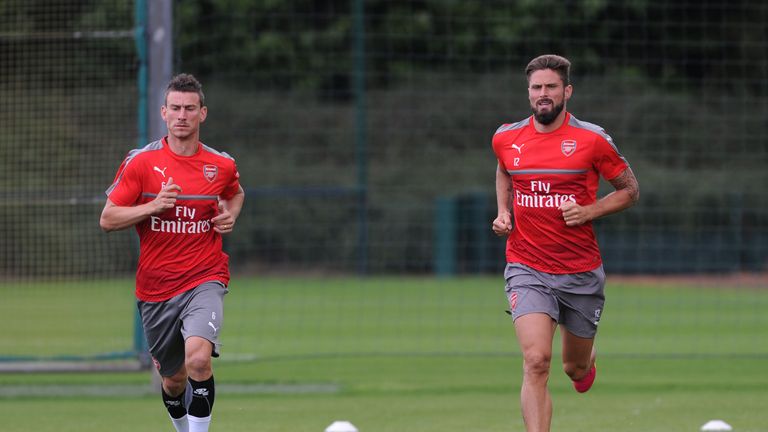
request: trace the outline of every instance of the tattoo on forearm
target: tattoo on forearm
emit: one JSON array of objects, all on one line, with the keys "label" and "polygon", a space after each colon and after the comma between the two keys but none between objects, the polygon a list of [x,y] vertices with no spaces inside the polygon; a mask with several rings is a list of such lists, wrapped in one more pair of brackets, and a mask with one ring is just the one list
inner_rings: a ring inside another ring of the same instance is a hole
[{"label": "tattoo on forearm", "polygon": [[633,203],[638,201],[639,197],[639,187],[638,182],[631,169],[627,168],[624,172],[615,178],[610,181],[616,190],[624,190],[628,193],[631,198]]}]

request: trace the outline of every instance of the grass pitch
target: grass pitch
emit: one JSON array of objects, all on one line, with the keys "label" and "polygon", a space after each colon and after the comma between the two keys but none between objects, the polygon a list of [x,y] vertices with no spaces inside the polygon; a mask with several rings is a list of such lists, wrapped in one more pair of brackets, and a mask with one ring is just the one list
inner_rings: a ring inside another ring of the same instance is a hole
[{"label": "grass pitch", "polygon": [[[505,314],[501,282],[496,278],[394,278],[301,278],[235,279],[225,305],[223,358],[213,361],[219,387],[211,431],[321,431],[335,420],[350,420],[363,432],[524,431],[519,408],[521,365],[510,320]],[[764,334],[768,291],[684,286],[611,284],[609,279],[606,309],[598,335],[599,373],[595,387],[583,396],[574,392],[555,357],[550,385],[554,404],[553,431],[697,431],[707,420],[719,418],[729,422],[737,432],[766,431],[768,337]],[[152,391],[148,372],[79,374],[0,374],[0,408],[3,431],[99,431],[172,430],[158,395]],[[24,324],[0,340],[3,355],[89,355],[131,347],[133,310],[131,281],[0,287],[5,299],[0,308],[7,320]]]}]

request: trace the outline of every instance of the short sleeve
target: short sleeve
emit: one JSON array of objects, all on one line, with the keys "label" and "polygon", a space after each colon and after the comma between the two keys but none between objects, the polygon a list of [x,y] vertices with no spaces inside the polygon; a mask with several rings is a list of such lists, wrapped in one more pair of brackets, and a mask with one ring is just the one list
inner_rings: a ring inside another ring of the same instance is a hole
[{"label": "short sleeve", "polygon": [[598,135],[595,148],[594,163],[595,168],[604,179],[610,180],[616,177],[626,170],[629,166],[625,158],[619,153],[618,149],[613,142],[610,136],[605,135],[605,137]]},{"label": "short sleeve", "polygon": [[130,163],[132,159],[128,158],[121,164],[116,175],[113,183],[106,192],[109,199],[115,204],[119,206],[130,206],[137,203],[142,193],[141,180],[136,163]]},{"label": "short sleeve", "polygon": [[224,199],[229,199],[236,195],[240,188],[239,178],[240,176],[236,165],[233,161],[232,166],[232,174],[229,181],[225,186],[220,195]]},{"label": "short sleeve", "polygon": [[507,168],[504,163],[501,156],[500,151],[501,144],[497,139],[495,134],[492,140],[492,149],[496,158],[498,162],[498,167],[500,167],[502,171],[506,172]]}]

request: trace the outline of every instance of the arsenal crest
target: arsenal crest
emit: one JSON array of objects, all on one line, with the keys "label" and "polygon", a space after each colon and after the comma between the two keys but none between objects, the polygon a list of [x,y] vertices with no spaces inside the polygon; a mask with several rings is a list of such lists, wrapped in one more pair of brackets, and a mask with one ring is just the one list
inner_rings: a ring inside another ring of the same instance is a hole
[{"label": "arsenal crest", "polygon": [[563,154],[567,157],[571,156],[575,151],[577,146],[577,142],[574,140],[563,140],[561,143],[561,150]]},{"label": "arsenal crest", "polygon": [[204,165],[203,170],[204,177],[210,182],[213,182],[217,175],[218,171],[218,170],[217,166],[213,165]]}]

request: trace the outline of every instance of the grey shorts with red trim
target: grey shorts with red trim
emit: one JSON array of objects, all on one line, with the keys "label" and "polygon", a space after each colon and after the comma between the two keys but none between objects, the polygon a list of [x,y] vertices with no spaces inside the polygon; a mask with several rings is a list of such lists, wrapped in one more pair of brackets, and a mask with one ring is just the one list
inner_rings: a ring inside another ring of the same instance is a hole
[{"label": "grey shorts with red trim", "polygon": [[604,291],[605,274],[602,266],[587,272],[568,274],[553,274],[539,271],[520,263],[508,263],[505,269],[505,290],[510,312],[514,321],[521,316],[532,313],[546,313],[556,322],[562,325],[577,337],[594,338],[602,313],[605,301]]},{"label": "grey shorts with red trim", "polygon": [[193,336],[203,337],[212,343],[212,357],[219,357],[219,336],[223,320],[223,298],[228,291],[222,282],[211,281],[162,302],[150,302],[136,301],[139,310],[150,353],[161,376],[171,376],[178,372],[185,360],[185,342],[188,337]]}]

